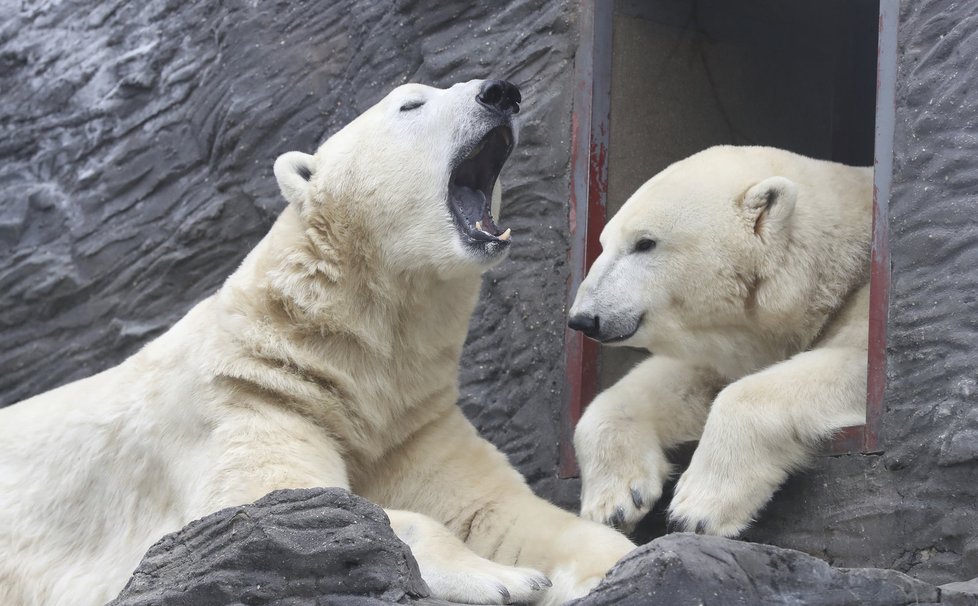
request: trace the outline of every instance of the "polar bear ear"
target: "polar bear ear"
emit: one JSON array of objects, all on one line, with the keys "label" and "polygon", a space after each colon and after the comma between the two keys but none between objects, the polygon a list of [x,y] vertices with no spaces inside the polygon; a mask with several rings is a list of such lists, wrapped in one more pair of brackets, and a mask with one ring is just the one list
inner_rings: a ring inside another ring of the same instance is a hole
[{"label": "polar bear ear", "polygon": [[293,151],[281,155],[275,161],[273,171],[281,191],[287,202],[300,206],[305,202],[306,194],[313,172],[314,160],[313,156],[301,152]]},{"label": "polar bear ear", "polygon": [[767,178],[748,189],[744,195],[743,202],[743,207],[749,218],[753,220],[755,235],[769,234],[781,229],[793,212],[797,198],[797,187],[794,182],[784,177],[776,176]]}]

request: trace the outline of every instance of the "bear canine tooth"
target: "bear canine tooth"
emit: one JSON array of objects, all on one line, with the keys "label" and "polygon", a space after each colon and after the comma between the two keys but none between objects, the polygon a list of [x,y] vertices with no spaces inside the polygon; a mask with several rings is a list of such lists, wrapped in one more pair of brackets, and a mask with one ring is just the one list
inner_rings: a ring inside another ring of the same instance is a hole
[{"label": "bear canine tooth", "polygon": [[498,236],[498,239],[505,241],[509,240],[511,236],[511,228],[507,228],[503,233]]},{"label": "bear canine tooth", "polygon": [[484,231],[482,227],[481,221],[477,221],[475,224],[476,229],[481,230],[479,231]]}]

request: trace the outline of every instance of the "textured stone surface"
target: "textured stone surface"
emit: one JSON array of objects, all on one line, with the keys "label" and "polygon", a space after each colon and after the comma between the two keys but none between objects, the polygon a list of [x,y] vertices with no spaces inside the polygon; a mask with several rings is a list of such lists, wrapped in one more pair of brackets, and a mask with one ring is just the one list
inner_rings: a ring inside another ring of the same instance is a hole
[{"label": "textured stone surface", "polygon": [[684,534],[673,534],[659,539],[629,554],[591,594],[572,603],[576,606],[649,606],[658,604],[672,606],[712,604],[732,605],[781,604],[804,604],[810,606],[888,606],[938,604],[977,605],[978,596],[958,591],[947,592],[898,572],[878,569],[834,569],[821,560],[797,551],[719,538]]},{"label": "textured stone surface", "polygon": [[150,0],[141,3],[0,0],[0,383],[0,406],[113,366],[167,328],[199,300],[213,292],[266,231],[283,204],[271,173],[274,157],[288,150],[308,151],[400,83],[413,81],[442,86],[472,78],[503,77],[521,85],[524,97],[522,141],[502,176],[507,190],[501,222],[515,233],[511,259],[489,273],[466,347],[461,380],[463,409],[543,494],[556,493],[557,417],[562,379],[570,117],[578,4],[566,0],[417,2],[412,0],[225,2]]},{"label": "textured stone surface", "polygon": [[273,492],[253,504],[225,509],[188,524],[184,529],[164,537],[152,546],[112,606],[217,606],[234,603],[251,604],[274,603],[307,606],[320,604],[407,603],[435,603],[420,599],[430,595],[409,548],[396,537],[382,508],[340,489],[305,489]]},{"label": "textured stone surface", "polygon": [[940,589],[944,592],[955,592],[968,593],[978,595],[978,578],[967,581],[963,581],[945,584],[940,586]]},{"label": "textured stone surface", "polygon": [[934,584],[972,578],[978,568],[978,404],[978,352],[978,214],[974,213],[978,181],[978,0],[949,3],[931,0],[901,3],[893,183],[889,209],[889,240],[892,268],[887,350],[887,376],[880,456],[856,456],[821,459],[816,470],[790,480],[747,536],[753,540],[792,547],[823,557],[836,565],[892,567]]}]

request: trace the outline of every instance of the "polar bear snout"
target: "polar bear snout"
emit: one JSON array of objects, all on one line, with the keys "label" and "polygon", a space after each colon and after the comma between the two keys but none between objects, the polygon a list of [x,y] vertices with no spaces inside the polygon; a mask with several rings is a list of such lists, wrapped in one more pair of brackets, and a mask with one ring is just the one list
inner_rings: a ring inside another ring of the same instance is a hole
[{"label": "polar bear snout", "polygon": [[488,109],[508,115],[519,113],[520,109],[519,104],[522,100],[521,94],[517,86],[507,81],[499,80],[485,80],[481,86],[476,99],[480,104]]},{"label": "polar bear snout", "polygon": [[599,334],[600,321],[598,316],[587,313],[580,313],[569,317],[568,325],[571,329],[576,330],[593,339],[597,339]]},{"label": "polar bear snout", "polygon": [[573,304],[569,312],[568,326],[603,344],[623,344],[632,339],[643,325],[649,307],[643,304],[640,294],[643,290],[624,288],[620,285],[636,280],[633,273],[629,271],[629,258],[618,255],[609,247],[595,261],[579,287]]},{"label": "polar bear snout", "polygon": [[644,314],[638,315],[616,315],[603,317],[585,312],[571,315],[568,322],[570,328],[581,332],[587,337],[604,344],[620,344],[633,337],[640,327],[644,318]]}]

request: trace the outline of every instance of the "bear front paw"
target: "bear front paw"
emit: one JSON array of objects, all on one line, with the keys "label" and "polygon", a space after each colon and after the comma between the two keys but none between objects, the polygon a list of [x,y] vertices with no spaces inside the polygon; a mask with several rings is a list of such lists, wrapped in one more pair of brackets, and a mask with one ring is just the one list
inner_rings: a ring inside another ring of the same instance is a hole
[{"label": "bear front paw", "polygon": [[585,471],[582,465],[582,496],[581,517],[628,532],[649,512],[661,496],[663,483],[669,473],[669,465],[661,453],[651,453],[644,457],[629,460],[623,459],[599,469]]},{"label": "bear front paw", "polygon": [[668,513],[669,521],[668,528],[669,532],[690,532],[727,537],[736,537],[750,525],[754,516],[770,495],[770,489],[751,485],[757,484],[746,478],[729,477],[723,478],[714,473],[696,474],[692,465],[678,480]]}]

